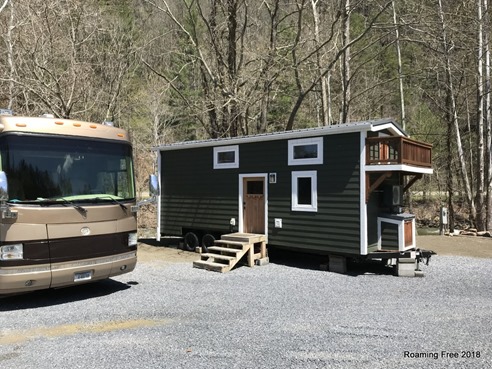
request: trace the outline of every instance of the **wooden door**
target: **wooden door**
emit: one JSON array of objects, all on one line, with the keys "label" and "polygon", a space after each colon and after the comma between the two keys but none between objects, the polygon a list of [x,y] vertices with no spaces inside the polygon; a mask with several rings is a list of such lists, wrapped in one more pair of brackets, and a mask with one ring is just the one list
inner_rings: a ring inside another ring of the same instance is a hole
[{"label": "wooden door", "polygon": [[243,229],[244,233],[248,233],[265,234],[265,179],[256,177],[254,178],[243,178]]}]

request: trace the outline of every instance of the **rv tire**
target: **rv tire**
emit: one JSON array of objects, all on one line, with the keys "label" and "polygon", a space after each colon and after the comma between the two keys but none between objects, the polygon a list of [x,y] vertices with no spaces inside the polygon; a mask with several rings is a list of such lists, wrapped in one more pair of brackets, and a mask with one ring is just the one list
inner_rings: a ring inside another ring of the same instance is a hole
[{"label": "rv tire", "polygon": [[213,246],[215,242],[216,239],[214,235],[206,233],[202,238],[202,242],[201,244],[203,252],[208,252],[208,247]]},{"label": "rv tire", "polygon": [[189,232],[185,234],[184,239],[184,249],[188,251],[195,251],[196,247],[200,246],[199,245],[199,240],[196,234],[192,232]]}]

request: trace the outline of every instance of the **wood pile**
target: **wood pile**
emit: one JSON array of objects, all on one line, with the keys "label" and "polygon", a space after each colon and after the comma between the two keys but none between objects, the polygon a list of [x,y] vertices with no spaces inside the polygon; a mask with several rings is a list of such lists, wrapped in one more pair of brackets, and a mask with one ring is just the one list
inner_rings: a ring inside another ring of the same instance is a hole
[{"label": "wood pile", "polygon": [[455,230],[455,232],[450,234],[450,236],[454,236],[458,235],[463,236],[469,236],[488,237],[492,237],[492,235],[490,231],[478,231],[477,229],[473,228],[468,228],[464,230]]}]

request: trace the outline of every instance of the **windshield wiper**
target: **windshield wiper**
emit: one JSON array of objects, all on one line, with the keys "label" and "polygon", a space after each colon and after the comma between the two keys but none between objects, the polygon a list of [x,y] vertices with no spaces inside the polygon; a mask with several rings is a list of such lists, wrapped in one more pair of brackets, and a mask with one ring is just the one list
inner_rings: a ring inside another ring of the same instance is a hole
[{"label": "windshield wiper", "polygon": [[75,208],[77,210],[85,217],[87,213],[87,209],[67,199],[63,198],[60,199],[66,204],[68,204]]},{"label": "windshield wiper", "polygon": [[61,202],[64,204],[68,204],[74,208],[78,211],[85,217],[87,213],[87,209],[65,198],[61,197],[59,198],[51,198],[47,199],[43,198],[38,198],[35,203],[41,203],[47,205],[51,205],[58,204]]},{"label": "windshield wiper", "polygon": [[127,206],[110,195],[105,195],[101,196],[94,197],[94,199],[90,199],[96,201],[98,200],[109,200],[116,204],[118,204],[123,210],[127,210],[128,208]]}]

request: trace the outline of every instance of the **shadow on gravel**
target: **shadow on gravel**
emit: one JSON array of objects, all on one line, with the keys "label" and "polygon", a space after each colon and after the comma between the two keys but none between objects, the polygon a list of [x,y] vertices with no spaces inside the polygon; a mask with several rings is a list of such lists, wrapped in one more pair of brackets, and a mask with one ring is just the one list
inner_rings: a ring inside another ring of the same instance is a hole
[{"label": "shadow on gravel", "polygon": [[73,286],[64,288],[35,291],[28,293],[17,295],[8,296],[0,298],[0,311],[7,311],[29,309],[63,304],[72,302],[85,300],[105,296],[131,288],[131,286],[137,282],[122,283],[111,279],[108,279],[78,286]]},{"label": "shadow on gravel", "polygon": [[[268,251],[270,263],[296,268],[314,270],[325,270],[323,267],[327,268],[328,262],[328,256],[324,255],[309,254],[299,252],[282,250],[270,247]],[[345,275],[355,277],[363,275],[394,275],[393,269],[374,261],[360,261],[348,260],[347,265],[347,272]]]}]

